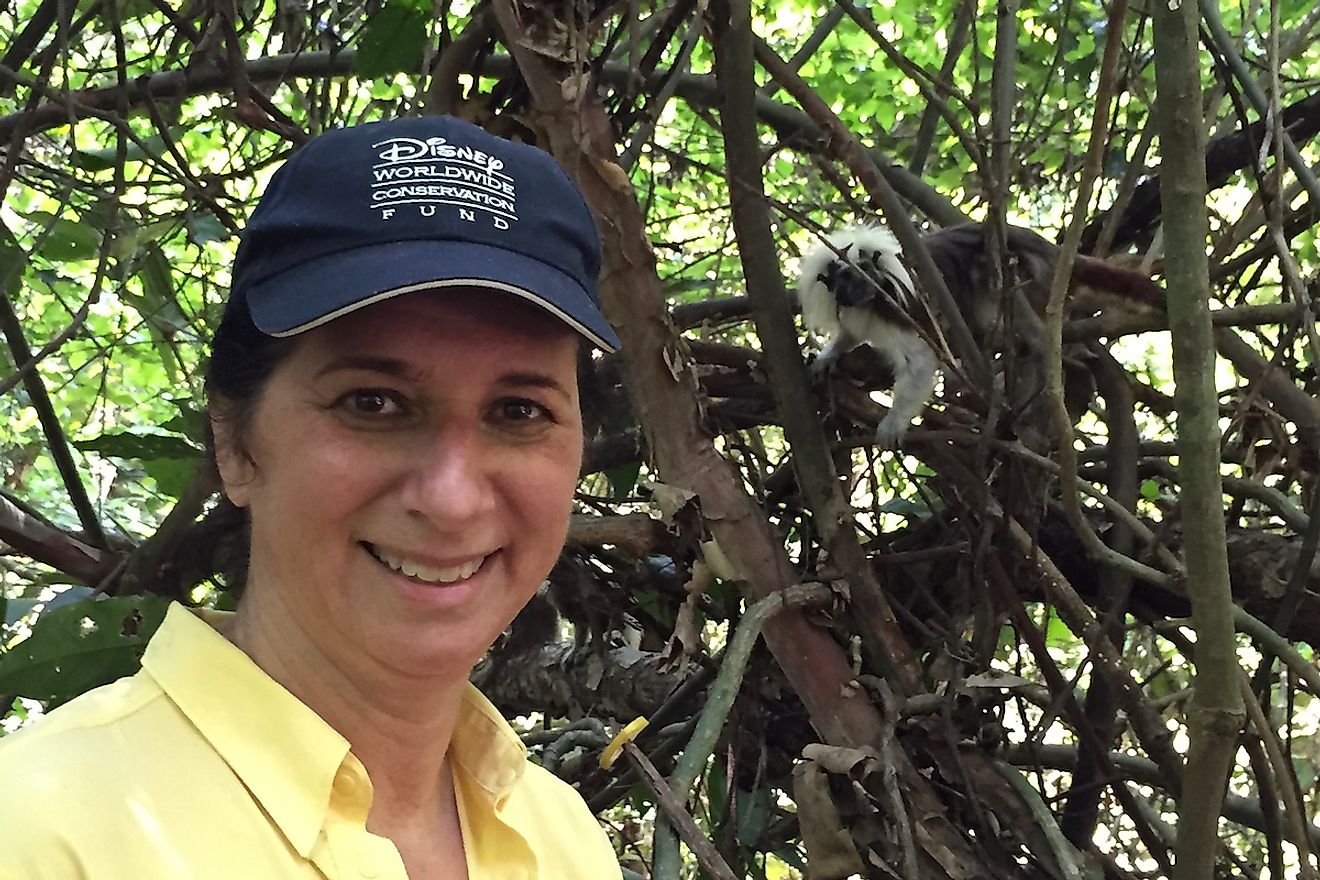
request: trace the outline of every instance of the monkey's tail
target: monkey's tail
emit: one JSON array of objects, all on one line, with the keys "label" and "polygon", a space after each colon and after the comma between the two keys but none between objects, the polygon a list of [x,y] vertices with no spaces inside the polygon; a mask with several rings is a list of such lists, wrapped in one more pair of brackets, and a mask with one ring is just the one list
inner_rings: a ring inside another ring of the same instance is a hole
[{"label": "monkey's tail", "polygon": [[1074,296],[1098,301],[1102,304],[1116,301],[1122,306],[1164,313],[1166,309],[1165,292],[1161,286],[1146,274],[1129,268],[1114,265],[1102,259],[1079,255],[1074,262],[1072,277],[1074,285]]}]

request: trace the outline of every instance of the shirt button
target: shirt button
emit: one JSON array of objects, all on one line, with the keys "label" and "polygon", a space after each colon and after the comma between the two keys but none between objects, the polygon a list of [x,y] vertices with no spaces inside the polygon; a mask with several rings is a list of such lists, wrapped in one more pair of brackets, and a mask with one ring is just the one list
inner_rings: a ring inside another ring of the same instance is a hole
[{"label": "shirt button", "polygon": [[350,771],[342,770],[336,776],[333,785],[334,791],[341,796],[345,797],[349,797],[357,790],[357,782],[355,776]]}]

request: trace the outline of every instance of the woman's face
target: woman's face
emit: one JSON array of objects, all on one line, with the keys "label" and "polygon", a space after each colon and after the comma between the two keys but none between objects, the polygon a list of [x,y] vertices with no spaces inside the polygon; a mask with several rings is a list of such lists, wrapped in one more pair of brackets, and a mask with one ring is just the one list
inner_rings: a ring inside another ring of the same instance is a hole
[{"label": "woman's face", "polygon": [[510,296],[476,289],[413,293],[378,303],[301,335],[293,353],[278,367],[254,409],[245,438],[250,464],[218,430],[218,456],[227,495],[252,516],[249,597],[260,593],[259,607],[305,632],[323,651],[352,663],[375,661],[403,673],[464,675],[530,598],[553,565],[565,538],[582,449],[576,370],[577,336],[560,321]]}]

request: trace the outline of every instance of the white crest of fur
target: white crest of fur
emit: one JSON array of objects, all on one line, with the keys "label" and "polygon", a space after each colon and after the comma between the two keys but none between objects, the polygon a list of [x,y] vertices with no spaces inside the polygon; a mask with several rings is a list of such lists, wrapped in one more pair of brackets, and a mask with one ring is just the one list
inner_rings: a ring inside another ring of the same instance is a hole
[{"label": "white crest of fur", "polygon": [[801,260],[798,287],[804,322],[813,333],[830,338],[836,337],[839,329],[839,307],[832,293],[819,277],[831,263],[842,256],[855,263],[862,254],[879,254],[878,266],[895,281],[897,286],[906,295],[904,305],[912,302],[913,282],[902,261],[902,250],[897,240],[887,228],[877,225],[860,225],[846,228],[828,235],[814,246]]}]

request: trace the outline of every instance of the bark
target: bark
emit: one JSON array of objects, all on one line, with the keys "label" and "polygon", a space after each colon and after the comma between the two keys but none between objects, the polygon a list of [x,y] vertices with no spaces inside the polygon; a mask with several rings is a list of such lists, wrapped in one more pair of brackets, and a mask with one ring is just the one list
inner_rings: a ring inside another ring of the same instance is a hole
[{"label": "bark", "polygon": [[1217,825],[1244,714],[1238,682],[1242,675],[1236,655],[1219,466],[1219,410],[1214,380],[1215,350],[1209,311],[1205,153],[1195,4],[1187,2],[1153,7],[1157,95],[1156,114],[1160,127],[1163,215],[1166,223],[1170,326],[1173,347],[1182,494],[1180,499],[1185,533],[1186,588],[1191,600],[1197,647],[1194,693],[1187,714],[1189,745],[1184,786],[1180,793],[1175,880],[1213,877],[1218,849]]},{"label": "bark", "polygon": [[[605,249],[600,285],[605,310],[629,354],[623,375],[661,476],[668,483],[695,495],[706,527],[733,564],[750,598],[761,598],[796,582],[794,570],[764,516],[713,446],[697,395],[697,383],[687,348],[669,320],[652,253],[631,184],[614,161],[616,152],[603,111],[590,94],[573,90],[574,81],[542,57],[524,48],[526,36],[511,5],[500,1],[495,10],[507,45],[512,46],[541,117],[550,149],[577,180],[597,218]],[[861,695],[844,687],[852,675],[847,660],[826,632],[813,625],[802,612],[788,609],[765,627],[766,640],[809,710],[815,727],[827,741],[855,744],[876,740],[879,720],[872,705]]]}]

